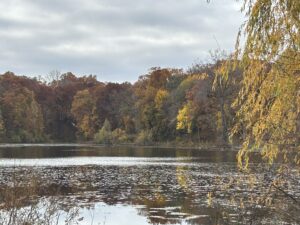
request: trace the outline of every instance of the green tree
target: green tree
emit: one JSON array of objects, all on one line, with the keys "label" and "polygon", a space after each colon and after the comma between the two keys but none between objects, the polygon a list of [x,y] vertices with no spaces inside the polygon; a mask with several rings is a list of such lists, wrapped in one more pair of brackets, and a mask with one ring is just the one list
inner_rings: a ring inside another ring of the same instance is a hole
[{"label": "green tree", "polygon": [[105,121],[102,127],[99,131],[100,132],[96,133],[94,139],[97,143],[102,144],[108,144],[106,145],[112,144],[112,136],[111,125],[110,123],[106,118]]}]

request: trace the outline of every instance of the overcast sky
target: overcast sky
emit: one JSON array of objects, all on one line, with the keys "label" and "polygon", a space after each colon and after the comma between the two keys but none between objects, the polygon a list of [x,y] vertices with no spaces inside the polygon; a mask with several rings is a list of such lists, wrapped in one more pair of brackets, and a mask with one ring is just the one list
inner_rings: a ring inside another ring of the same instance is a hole
[{"label": "overcast sky", "polygon": [[70,71],[78,75],[89,74],[97,75],[100,81],[136,81],[139,75],[145,74],[149,68],[156,66],[167,67],[186,68],[195,62],[207,59],[209,50],[218,48],[217,41],[221,48],[229,51],[233,49],[237,32],[242,20],[239,3],[234,0],[213,0],[208,5],[205,0],[52,0],[0,0],[0,73],[11,71],[19,75],[27,75],[34,76],[46,74],[55,69],[65,72]]}]

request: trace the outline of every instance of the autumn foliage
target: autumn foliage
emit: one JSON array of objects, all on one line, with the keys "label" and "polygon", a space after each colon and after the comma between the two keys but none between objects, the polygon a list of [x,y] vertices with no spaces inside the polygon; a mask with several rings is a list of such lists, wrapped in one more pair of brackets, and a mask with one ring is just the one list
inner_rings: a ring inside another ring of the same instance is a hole
[{"label": "autumn foliage", "polygon": [[35,142],[58,141],[62,142],[71,141],[94,141],[98,143],[121,143],[136,142],[140,144],[149,144],[159,142],[186,142],[197,143],[205,141],[228,141],[223,139],[222,121],[220,115],[225,115],[228,125],[233,118],[229,111],[232,99],[224,95],[228,109],[222,111],[217,99],[221,96],[217,93],[218,88],[212,89],[219,62],[210,64],[193,66],[186,72],[180,69],[152,68],[146,75],[140,76],[139,80],[133,84],[127,83],[104,83],[99,81],[93,76],[76,77],[72,72],[53,77],[53,81],[47,82],[40,79],[21,76],[8,72],[0,76],[0,134],[2,142]]}]

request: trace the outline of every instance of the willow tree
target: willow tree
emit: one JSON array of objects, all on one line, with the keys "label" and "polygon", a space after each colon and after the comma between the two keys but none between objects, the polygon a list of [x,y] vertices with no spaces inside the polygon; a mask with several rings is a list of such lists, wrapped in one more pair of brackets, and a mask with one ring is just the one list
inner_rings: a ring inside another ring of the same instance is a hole
[{"label": "willow tree", "polygon": [[234,107],[238,109],[236,126],[234,128],[232,134],[240,133],[244,133],[243,147],[238,156],[239,162],[241,166],[248,166],[248,152],[254,149],[259,150],[263,156],[272,163],[279,153],[283,153],[285,157],[292,150],[296,150],[296,157],[292,158],[299,166],[300,162],[300,32],[300,1],[296,0],[244,0],[243,9],[247,19],[240,29],[237,41],[236,52],[237,62],[241,63],[244,73],[241,90],[237,99],[234,103]]}]

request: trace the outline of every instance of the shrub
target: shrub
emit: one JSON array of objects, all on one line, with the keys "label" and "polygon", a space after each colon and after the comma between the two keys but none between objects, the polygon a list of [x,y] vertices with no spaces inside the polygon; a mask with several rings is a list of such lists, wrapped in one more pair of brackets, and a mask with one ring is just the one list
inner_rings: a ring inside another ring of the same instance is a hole
[{"label": "shrub", "polygon": [[144,145],[153,143],[152,142],[152,132],[148,130],[144,130],[140,132],[137,137],[135,141],[138,144],[142,144]]},{"label": "shrub", "polygon": [[119,128],[115,129],[112,133],[112,139],[113,143],[125,143],[129,142],[129,138],[125,131]]},{"label": "shrub", "polygon": [[106,145],[112,144],[112,137],[111,126],[108,120],[106,119],[101,129],[95,134],[94,139],[95,142],[101,144],[108,144]]}]

